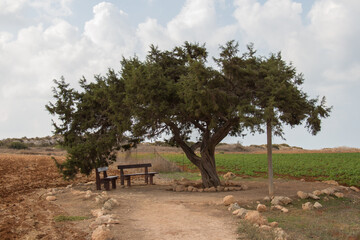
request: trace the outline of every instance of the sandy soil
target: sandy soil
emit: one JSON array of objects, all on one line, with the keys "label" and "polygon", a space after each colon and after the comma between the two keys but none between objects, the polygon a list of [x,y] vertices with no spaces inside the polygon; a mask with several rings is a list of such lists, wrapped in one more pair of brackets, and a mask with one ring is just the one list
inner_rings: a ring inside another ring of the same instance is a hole
[{"label": "sandy soil", "polygon": [[[95,219],[91,214],[91,210],[102,207],[91,198],[86,200],[83,195],[74,194],[74,190],[90,190],[94,193],[102,193],[95,190],[95,184],[87,185],[83,183],[95,180],[95,176],[85,177],[79,176],[72,182],[64,181],[58,173],[50,156],[5,154],[0,154],[0,227],[0,239],[90,239],[93,229],[89,227]],[[155,181],[156,185],[145,185],[141,182],[135,182],[131,188],[120,188],[107,192],[109,196],[119,201],[120,205],[112,210],[111,214],[116,215],[120,223],[111,227],[112,233],[118,239],[222,239],[237,239],[237,219],[231,215],[221,203],[224,196],[231,194],[242,204],[247,204],[264,198],[267,194],[267,183],[265,179],[245,180],[240,181],[248,186],[249,190],[233,192],[196,193],[165,191],[170,181],[157,177]],[[307,192],[328,187],[325,183],[306,182],[278,179],[275,183],[275,189],[276,195],[295,196],[298,189]],[[59,215],[88,217],[87,220],[72,222],[55,222],[54,217]],[[50,202],[45,200],[47,194],[55,187],[56,201]],[[65,187],[70,184],[74,185],[70,188]],[[112,174],[119,174],[114,169]]]}]

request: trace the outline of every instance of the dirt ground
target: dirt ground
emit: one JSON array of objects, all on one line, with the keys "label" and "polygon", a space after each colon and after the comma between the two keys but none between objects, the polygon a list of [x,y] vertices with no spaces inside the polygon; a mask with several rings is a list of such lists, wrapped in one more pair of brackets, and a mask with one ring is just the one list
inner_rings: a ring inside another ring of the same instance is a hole
[{"label": "dirt ground", "polygon": [[[89,227],[95,219],[90,210],[101,208],[100,204],[95,202],[94,197],[85,199],[83,195],[74,194],[74,192],[90,190],[94,193],[101,193],[101,191],[95,191],[95,183],[85,184],[95,180],[94,175],[87,177],[79,176],[72,182],[64,181],[58,172],[50,156],[38,155],[10,154],[0,154],[0,217],[0,239],[90,239],[93,228]],[[224,239],[234,239],[238,237],[237,233],[238,219],[232,216],[222,204],[223,197],[230,194],[241,204],[249,204],[262,199],[267,195],[267,183],[265,179],[247,180],[241,181],[248,186],[248,190],[230,192],[212,192],[195,193],[166,191],[171,181],[160,177],[155,178],[155,185],[144,185],[142,181],[136,181],[131,188],[119,188],[107,192],[109,196],[117,200],[120,204],[111,211],[117,218],[119,222],[111,227],[112,234],[118,239]],[[275,182],[275,194],[295,197],[298,190],[309,192],[318,189],[323,189],[329,186],[323,183],[295,181],[291,180],[279,179]],[[55,222],[53,218],[60,215],[87,217],[87,220],[67,222]],[[53,188],[57,200],[51,202],[44,199]],[[119,175],[115,169],[109,173]],[[71,183],[73,187],[66,187]]]}]

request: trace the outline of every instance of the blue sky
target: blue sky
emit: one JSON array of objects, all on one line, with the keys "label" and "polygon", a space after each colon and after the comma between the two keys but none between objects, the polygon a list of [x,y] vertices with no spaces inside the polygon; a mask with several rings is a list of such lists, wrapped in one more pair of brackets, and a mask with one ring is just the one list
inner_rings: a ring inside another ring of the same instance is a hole
[{"label": "blue sky", "polygon": [[[205,43],[211,56],[216,56],[219,46],[229,40],[236,39],[243,50],[249,42],[253,42],[261,55],[281,51],[285,59],[293,64],[305,77],[303,88],[311,97],[326,96],[329,104],[335,107],[329,119],[324,120],[322,130],[317,136],[312,136],[302,126],[285,130],[286,143],[310,149],[341,146],[360,147],[359,135],[360,129],[360,113],[358,105],[360,101],[360,49],[358,45],[360,37],[360,2],[356,0],[339,1],[335,0],[197,0],[120,0],[116,1],[80,0],[0,0],[0,139],[11,137],[31,137],[51,135],[51,117],[45,110],[44,105],[52,100],[51,88],[53,79],[58,79],[62,76],[75,87],[82,74],[91,81],[93,74],[105,73],[109,67],[120,69],[119,62],[122,56],[137,55],[144,58],[150,44],[154,44],[163,49],[169,49],[186,41]],[[266,143],[266,135],[256,135],[243,138],[225,138],[227,142],[241,142],[245,145]],[[275,143],[285,142],[284,140],[275,138]]]}]

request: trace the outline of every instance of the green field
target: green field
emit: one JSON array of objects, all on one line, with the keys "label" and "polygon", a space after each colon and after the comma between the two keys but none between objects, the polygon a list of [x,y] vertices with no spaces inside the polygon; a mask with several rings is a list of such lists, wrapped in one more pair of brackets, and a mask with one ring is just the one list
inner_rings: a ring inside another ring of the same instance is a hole
[{"label": "green field", "polygon": [[[311,180],[335,180],[342,184],[360,186],[360,153],[302,153],[298,154],[273,154],[273,163],[274,175],[277,177],[288,177],[303,178]],[[224,173],[230,171],[240,176],[267,177],[267,158],[266,154],[217,154],[216,159],[217,169],[219,173]],[[180,165],[185,165],[187,169],[194,170],[198,169],[182,154],[161,154],[161,156]]]}]

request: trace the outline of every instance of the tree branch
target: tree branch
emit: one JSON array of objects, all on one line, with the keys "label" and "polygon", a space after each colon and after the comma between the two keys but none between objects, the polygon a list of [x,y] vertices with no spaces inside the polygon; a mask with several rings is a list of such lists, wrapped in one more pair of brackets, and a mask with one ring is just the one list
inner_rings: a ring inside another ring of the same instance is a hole
[{"label": "tree branch", "polygon": [[228,134],[230,130],[234,123],[236,123],[238,120],[238,118],[234,118],[234,119],[229,120],[213,134],[210,138],[210,143],[215,146],[221,142]]},{"label": "tree branch", "polygon": [[183,150],[190,161],[195,165],[199,167],[200,165],[201,158],[197,156],[192,148],[188,146],[185,142],[181,137],[180,130],[174,123],[170,122],[167,123],[167,124],[171,129],[174,135],[174,139],[179,145]]}]

